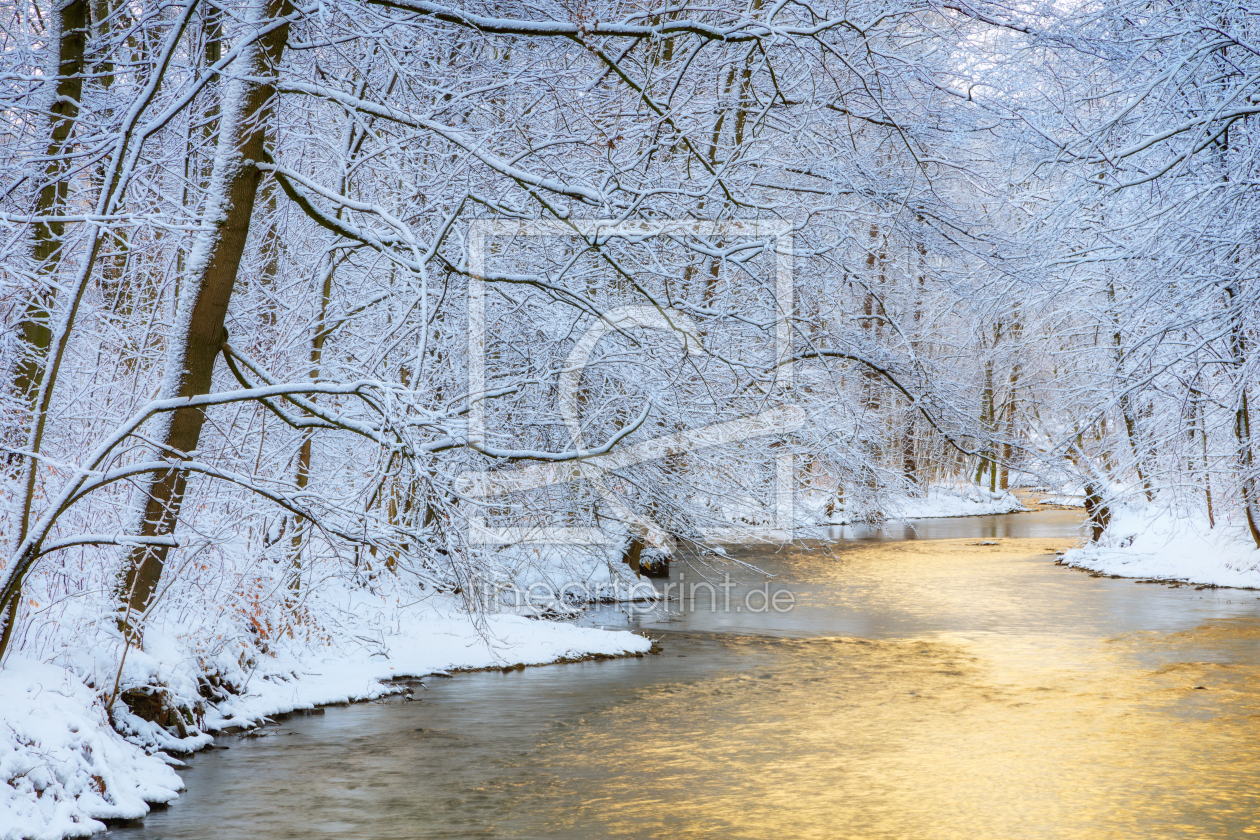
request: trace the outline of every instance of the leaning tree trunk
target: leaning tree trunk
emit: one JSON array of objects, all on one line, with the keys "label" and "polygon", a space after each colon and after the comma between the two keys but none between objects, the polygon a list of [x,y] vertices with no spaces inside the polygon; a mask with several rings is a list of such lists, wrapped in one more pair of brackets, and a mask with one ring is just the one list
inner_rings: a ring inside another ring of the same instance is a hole
[{"label": "leaning tree trunk", "polygon": [[[262,172],[253,164],[266,156],[265,141],[275,91],[274,84],[244,81],[239,79],[225,86],[220,137],[203,224],[203,232],[193,250],[181,296],[177,324],[182,331],[173,338],[162,396],[168,398],[208,394],[214,365],[226,338],[224,321],[248,233]],[[168,549],[164,546],[144,546],[133,549],[119,579],[120,627],[131,636],[138,636],[137,619],[148,607],[161,576]],[[139,529],[140,536],[165,536],[174,531],[185,491],[186,471],[175,468],[150,475],[144,488],[146,499]],[[266,34],[238,59],[239,77],[273,79],[288,36],[287,23]],[[196,450],[205,417],[202,409],[185,409],[172,412],[158,437],[161,455],[176,455]],[[261,26],[290,11],[290,0],[258,0],[254,20]]]}]

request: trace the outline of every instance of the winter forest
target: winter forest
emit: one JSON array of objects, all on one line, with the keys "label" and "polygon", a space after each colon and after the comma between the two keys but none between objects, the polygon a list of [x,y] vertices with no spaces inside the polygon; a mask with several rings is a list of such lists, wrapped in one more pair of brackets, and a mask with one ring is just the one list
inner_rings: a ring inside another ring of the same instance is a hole
[{"label": "winter forest", "polygon": [[[181,782],[161,757],[190,753],[220,732],[306,705],[389,694],[388,677],[589,655],[644,655],[651,640],[575,622],[586,608],[659,596],[655,580],[685,562],[703,577],[740,565],[732,544],[788,545],[822,527],[875,527],[909,518],[1014,512],[1035,501],[1080,509],[1083,526],[1068,559],[1101,572],[1253,587],[1260,546],[1260,440],[1252,442],[1259,363],[1260,25],[1251,9],[1230,0],[1091,0],[1007,5],[963,0],[661,4],[604,0],[15,0],[0,5],[0,467],[0,838],[82,835],[171,799]],[[32,688],[60,683],[55,701]]]}]

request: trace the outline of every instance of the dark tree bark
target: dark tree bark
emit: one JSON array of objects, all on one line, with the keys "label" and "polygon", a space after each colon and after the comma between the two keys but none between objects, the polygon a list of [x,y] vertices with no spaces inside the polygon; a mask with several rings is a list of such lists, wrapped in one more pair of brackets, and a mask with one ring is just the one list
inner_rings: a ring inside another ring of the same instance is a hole
[{"label": "dark tree bark", "polygon": [[[213,368],[226,339],[224,322],[245,245],[262,174],[254,163],[266,158],[267,127],[275,93],[273,84],[239,81],[226,85],[223,96],[224,116],[204,223],[212,232],[201,236],[191,257],[179,309],[183,333],[175,337],[170,353],[163,397],[188,397],[209,393]],[[148,607],[160,579],[168,550],[165,546],[141,546],[132,551],[120,577],[118,592],[121,604],[120,625],[129,635],[138,635],[137,620]],[[147,497],[139,531],[142,536],[168,536],[175,528],[186,487],[187,472],[174,468],[151,476],[144,488]],[[196,450],[205,418],[202,409],[173,411],[158,438],[162,454],[178,456]],[[241,76],[273,79],[287,40],[289,26],[285,24],[267,33],[242,60]],[[291,11],[289,0],[259,0],[264,12],[256,19],[261,26]]]},{"label": "dark tree bark", "polygon": [[[61,215],[68,196],[68,162],[66,158],[72,147],[72,137],[82,95],[85,54],[89,21],[89,5],[87,0],[66,0],[54,7],[58,26],[55,100],[51,107],[49,140],[44,175],[36,200],[35,215],[47,218]],[[49,320],[53,294],[51,288],[35,290],[18,328],[25,351],[15,371],[13,386],[15,393],[31,402],[38,391],[51,336]],[[65,223],[60,221],[40,221],[33,228],[33,254],[41,273],[46,275],[54,273],[61,257]]]},{"label": "dark tree bark", "polygon": [[[58,31],[55,99],[51,108],[49,139],[43,182],[36,198],[35,215],[45,217],[61,215],[68,195],[67,163],[65,156],[72,147],[73,128],[78,116],[83,84],[84,61],[89,21],[88,0],[68,0],[55,7]],[[12,391],[34,411],[52,336],[49,320],[54,293],[50,287],[35,289],[18,326],[23,352],[14,371]],[[41,221],[33,226],[33,254],[41,274],[54,274],[60,258],[66,223],[58,221]],[[8,647],[17,617],[18,597],[11,597],[4,606],[3,629],[0,633],[0,656]]]},{"label": "dark tree bark", "polygon": [[1239,372],[1237,379],[1239,392],[1235,415],[1234,430],[1237,443],[1237,459],[1240,477],[1240,488],[1250,533],[1256,546],[1260,549],[1260,491],[1257,487],[1253,450],[1246,369],[1249,351],[1246,329],[1243,318],[1241,289],[1232,283],[1226,289],[1231,329],[1231,348],[1234,364]]},{"label": "dark tree bark", "polygon": [[1087,514],[1087,520],[1091,529],[1091,542],[1097,543],[1101,538],[1110,522],[1111,514],[1110,508],[1105,504],[1102,494],[1097,485],[1088,482],[1085,486],[1085,507]]}]

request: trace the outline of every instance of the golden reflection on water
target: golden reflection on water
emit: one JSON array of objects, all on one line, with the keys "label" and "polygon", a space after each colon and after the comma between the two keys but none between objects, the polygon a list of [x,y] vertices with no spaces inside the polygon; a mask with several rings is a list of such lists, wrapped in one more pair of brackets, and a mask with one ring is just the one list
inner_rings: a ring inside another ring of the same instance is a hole
[{"label": "golden reflection on water", "polygon": [[662,656],[433,680],[422,702],[359,706],[286,722],[266,739],[229,739],[232,750],[195,757],[187,791],[168,811],[151,815],[144,826],[118,830],[110,840],[310,840],[454,838],[849,838],[901,840],[1064,838],[1243,838],[1260,830],[1260,592],[1181,589],[1091,578],[1049,562],[1064,539],[972,539],[840,544],[795,550],[741,549],[740,556],[771,571],[800,598],[791,614],[697,611],[643,619],[649,633],[665,636]]},{"label": "golden reflection on water", "polygon": [[[1028,838],[1243,837],[1260,831],[1260,695],[1257,669],[1260,621],[1238,619],[1209,622],[1187,633],[1132,633],[1118,638],[1045,637],[1010,634],[886,641],[841,637],[779,640],[748,636],[724,640],[747,658],[747,668],[711,679],[650,686],[572,727],[556,727],[527,760],[543,769],[535,789],[513,811],[551,814],[547,832],[611,837]],[[943,570],[925,557],[985,558],[932,543],[865,546],[856,551],[922,555],[914,565],[929,579]],[[992,556],[1028,550],[1034,541],[1009,541]],[[947,601],[957,594],[946,586],[938,595]],[[921,600],[936,597],[917,586]]]}]

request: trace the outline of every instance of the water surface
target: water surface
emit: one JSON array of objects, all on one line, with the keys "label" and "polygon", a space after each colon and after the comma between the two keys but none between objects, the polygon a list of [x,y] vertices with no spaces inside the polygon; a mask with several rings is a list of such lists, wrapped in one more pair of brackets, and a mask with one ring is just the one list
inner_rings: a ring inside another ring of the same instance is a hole
[{"label": "water surface", "polygon": [[[1244,837],[1260,830],[1260,592],[1168,587],[1086,575],[1054,565],[1054,552],[1076,539],[1076,517],[1067,511],[920,522],[912,529],[832,533],[837,542],[731,552],[772,576],[740,571],[738,585],[720,589],[727,566],[675,568],[670,610],[648,614],[606,607],[586,621],[646,633],[663,641],[662,655],[428,680],[420,702],[369,703],[284,722],[263,739],[221,738],[229,750],[198,754],[185,774],[188,792],[141,827],[112,831],[113,838],[710,838],[1023,838]],[[779,590],[795,598],[791,610],[757,609]]]}]

